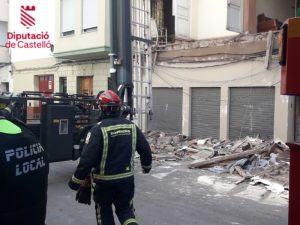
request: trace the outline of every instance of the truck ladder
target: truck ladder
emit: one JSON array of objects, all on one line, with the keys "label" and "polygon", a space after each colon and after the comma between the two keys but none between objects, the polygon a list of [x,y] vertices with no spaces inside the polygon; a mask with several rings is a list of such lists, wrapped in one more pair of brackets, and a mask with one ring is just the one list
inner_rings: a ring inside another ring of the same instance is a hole
[{"label": "truck ladder", "polygon": [[132,51],[132,79],[134,87],[133,92],[133,106],[135,111],[134,122],[144,131],[148,131],[148,122],[152,113],[152,55],[151,48],[152,44],[151,37],[151,7],[150,0],[131,0],[131,19]]}]

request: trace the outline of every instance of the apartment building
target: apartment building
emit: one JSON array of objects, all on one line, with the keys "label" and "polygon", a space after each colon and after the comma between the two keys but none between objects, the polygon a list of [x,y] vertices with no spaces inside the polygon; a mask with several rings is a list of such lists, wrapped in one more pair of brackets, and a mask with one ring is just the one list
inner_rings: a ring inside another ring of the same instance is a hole
[{"label": "apartment building", "polygon": [[183,0],[171,1],[152,1],[152,8],[157,10],[153,15],[160,32],[156,48],[156,59],[153,76],[153,117],[150,123],[150,129],[159,129],[169,132],[181,132],[189,136],[200,138],[212,137],[222,139],[236,139],[248,136],[258,136],[262,138],[279,138],[285,141],[300,141],[299,136],[299,98],[284,96],[280,95],[280,84],[281,70],[278,64],[278,31],[281,25],[287,18],[299,15],[299,1],[287,0]]},{"label": "apartment building", "polygon": [[[110,67],[108,54],[110,50],[109,48],[110,34],[109,0],[100,1],[94,0],[55,0],[53,9],[49,7],[55,14],[54,18],[55,22],[55,39],[51,47],[52,57],[30,60],[14,62],[13,72],[15,81],[14,92],[18,93],[24,90],[55,92],[64,92],[70,94],[75,94],[96,95],[100,90],[115,87],[115,76],[110,76],[109,69]],[[149,78],[151,55],[149,44],[151,40],[149,25],[145,29],[145,15],[147,14],[147,23],[150,23],[150,0],[135,2],[134,0],[132,10],[135,22],[132,29],[136,39],[133,45],[133,73]],[[138,98],[143,95],[143,100],[139,101],[135,101],[136,115],[143,115],[143,119],[139,119],[138,124],[145,123],[146,100],[150,94],[144,95],[144,89],[148,94],[150,84],[143,79],[134,79],[135,90],[139,90],[135,97]],[[147,29],[147,35],[144,33]],[[147,40],[146,44],[143,40]]]},{"label": "apartment building", "polygon": [[[107,88],[108,65],[109,39],[108,22],[107,18],[108,8],[108,1],[86,0],[55,0],[52,10],[54,15],[54,40],[51,47],[51,57],[15,62],[14,65],[15,85],[14,92],[19,92],[25,90],[56,92],[62,92],[72,94],[79,94],[96,95],[99,91]],[[23,86],[26,82],[26,87]]]},{"label": "apartment building", "polygon": [[55,77],[55,82],[56,86],[61,87],[59,91],[63,91],[63,87],[67,87],[67,92],[81,94],[96,95],[99,90],[107,89],[107,79],[109,72],[108,64],[109,42],[109,1],[85,0],[56,0],[55,3],[55,34],[54,57],[58,59],[61,63]]}]

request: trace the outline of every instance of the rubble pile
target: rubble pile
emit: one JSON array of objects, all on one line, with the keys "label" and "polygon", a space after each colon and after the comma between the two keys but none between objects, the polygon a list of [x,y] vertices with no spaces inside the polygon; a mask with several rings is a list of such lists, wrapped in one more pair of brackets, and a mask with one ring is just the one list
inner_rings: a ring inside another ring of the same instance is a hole
[{"label": "rubble pile", "polygon": [[236,183],[237,184],[247,181],[254,185],[260,183],[268,186],[269,184],[264,179],[273,179],[280,183],[284,189],[288,189],[289,171],[289,161],[288,146],[279,140],[264,140],[257,138],[246,137],[243,139],[235,141],[225,140],[219,140],[210,138],[202,139],[191,139],[186,136],[179,134],[168,134],[158,131],[152,131],[147,134],[147,139],[150,144],[152,151],[154,160],[165,161],[183,161],[187,163],[189,168],[205,168],[216,173],[236,173],[241,176],[241,180]]}]

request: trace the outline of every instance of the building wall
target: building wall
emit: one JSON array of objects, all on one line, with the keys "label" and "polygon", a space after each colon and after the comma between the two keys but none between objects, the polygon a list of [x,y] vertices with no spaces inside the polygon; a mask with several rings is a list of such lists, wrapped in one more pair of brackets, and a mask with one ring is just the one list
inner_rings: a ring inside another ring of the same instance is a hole
[{"label": "building wall", "polygon": [[[7,66],[1,67],[0,70],[0,91],[10,91],[10,93],[13,89],[13,80],[11,76],[11,66],[9,65]],[[10,90],[6,90],[6,83],[8,83],[9,89]]]},{"label": "building wall", "polygon": [[[229,87],[275,87],[275,100],[274,123],[274,138],[279,138],[285,141],[291,140],[291,135],[288,131],[291,126],[288,121],[293,110],[293,105],[290,105],[290,97],[280,95],[280,68],[275,62],[272,66],[270,70],[266,70],[264,66],[264,59],[260,58],[252,61],[247,61],[221,66],[217,66],[202,68],[202,64],[197,65],[195,64],[191,65],[185,64],[179,68],[172,68],[164,66],[156,66],[154,70],[153,79],[153,87],[183,87],[183,125],[182,129],[184,134],[190,135],[191,131],[191,98],[191,87],[221,87],[220,117],[220,138],[223,139],[228,138],[229,110]],[[180,67],[179,63],[172,66]],[[189,67],[195,67],[190,69]]]},{"label": "building wall", "polygon": [[[0,85],[0,91],[11,91],[13,83],[12,84],[12,79],[10,75],[10,65],[7,64],[10,63],[10,56],[9,51],[10,50],[3,46],[6,41],[6,33],[4,33],[1,29],[0,35]],[[4,24],[7,24],[8,20],[8,8],[8,0],[0,0],[0,22],[2,26],[2,30],[5,27]],[[7,83],[9,87],[9,90],[7,90]],[[5,64],[1,65],[3,62]]]},{"label": "building wall", "polygon": [[15,93],[19,93],[23,91],[38,91],[38,84],[34,77],[37,75],[54,75],[57,69],[56,64],[57,66],[57,62],[55,58],[44,58],[42,59],[31,60],[21,61],[15,62],[13,65],[12,73],[14,81],[14,85],[13,92]]},{"label": "building wall", "polygon": [[[59,77],[67,77],[67,90],[68,94],[76,94],[78,85],[77,80],[77,76],[93,76],[93,86],[94,94],[101,90],[107,89],[107,77],[109,68],[109,64],[105,61],[97,62],[91,62],[71,64],[62,64],[57,60],[53,58],[44,59],[18,62],[14,64],[13,74],[14,80],[14,93],[19,93],[25,90],[30,91],[38,91],[38,84],[36,76],[49,75],[54,75],[54,92],[59,92]],[[39,67],[35,66],[39,64]]]},{"label": "building wall", "polygon": [[8,21],[8,0],[0,0],[0,21]]},{"label": "building wall", "polygon": [[7,47],[0,46],[0,63],[8,63],[10,62],[10,58],[9,49],[5,48]]},{"label": "building wall", "polygon": [[[0,32],[0,64],[2,63],[6,63],[10,62],[9,51],[8,49],[4,47],[5,39],[6,41],[6,33],[4,33]],[[7,24],[8,20],[8,0],[0,0],[0,27],[1,25],[3,26],[2,29],[5,27],[8,29],[5,24]],[[0,29],[0,31],[4,31],[3,30]]]},{"label": "building wall", "polygon": [[237,33],[226,30],[227,12],[227,0],[192,0],[191,9],[191,38],[199,40],[199,39],[218,38],[218,37],[231,36],[237,34]]},{"label": "building wall", "polygon": [[108,0],[98,1],[98,18],[99,22],[98,24],[97,31],[93,31],[84,33],[82,31],[82,0],[74,0],[75,4],[75,9],[76,19],[74,23],[75,27],[75,34],[73,35],[62,37],[61,34],[61,15],[60,0],[55,0],[55,48],[54,52],[57,53],[75,51],[89,51],[94,49],[92,48],[104,48],[109,46],[109,38],[108,33],[109,35],[108,23],[109,15]]},{"label": "building wall", "polygon": [[55,75],[55,91],[59,93],[59,78],[62,77],[66,77],[67,79],[67,92],[70,94],[75,94],[77,93],[78,83],[77,77],[89,76],[93,76],[93,94],[96,95],[100,90],[104,90],[107,89],[107,76],[109,73],[109,66],[108,62],[104,61],[103,62],[83,64],[65,65],[60,66],[58,70],[56,71]]}]

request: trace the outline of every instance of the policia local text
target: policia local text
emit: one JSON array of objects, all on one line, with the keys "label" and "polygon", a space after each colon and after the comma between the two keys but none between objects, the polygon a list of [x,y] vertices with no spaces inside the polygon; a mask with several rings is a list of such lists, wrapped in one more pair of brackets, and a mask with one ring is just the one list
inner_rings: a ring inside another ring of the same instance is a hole
[{"label": "policia local text", "polygon": [[[6,150],[5,153],[6,157],[6,161],[9,162],[13,160],[19,160],[30,157],[31,156],[36,155],[44,151],[43,147],[38,143],[29,146],[29,149],[27,146],[21,147],[19,147],[15,149]],[[18,164],[15,165],[16,170],[15,171],[15,175],[18,176],[29,173],[29,172],[37,170],[37,169],[45,166],[44,158],[43,157],[39,157],[39,158],[26,161],[22,163]]]}]

